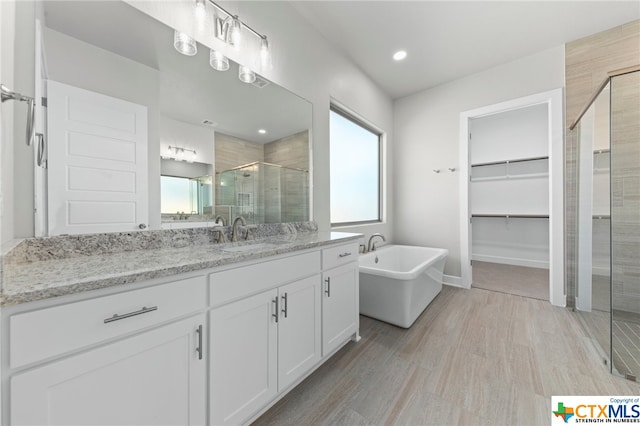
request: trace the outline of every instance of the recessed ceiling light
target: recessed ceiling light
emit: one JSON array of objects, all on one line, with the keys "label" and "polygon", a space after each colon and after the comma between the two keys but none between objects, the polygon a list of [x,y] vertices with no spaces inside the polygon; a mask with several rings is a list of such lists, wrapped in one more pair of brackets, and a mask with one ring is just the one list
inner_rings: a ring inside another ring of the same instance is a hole
[{"label": "recessed ceiling light", "polygon": [[405,59],[407,55],[407,52],[403,50],[401,50],[393,54],[393,59],[397,61],[399,61]]},{"label": "recessed ceiling light", "polygon": [[266,134],[268,132],[264,129],[260,129],[259,128],[258,133],[262,134]]}]

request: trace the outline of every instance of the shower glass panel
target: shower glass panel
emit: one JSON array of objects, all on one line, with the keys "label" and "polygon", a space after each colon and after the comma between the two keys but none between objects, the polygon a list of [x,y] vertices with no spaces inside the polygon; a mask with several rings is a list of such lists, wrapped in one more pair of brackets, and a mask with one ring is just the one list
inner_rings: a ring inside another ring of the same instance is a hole
[{"label": "shower glass panel", "polygon": [[227,223],[231,223],[237,216],[243,216],[248,223],[275,223],[305,221],[309,219],[308,201],[309,192],[308,171],[289,168],[278,165],[261,162],[256,162],[243,166],[222,172],[217,176],[216,194],[217,198],[216,213],[224,217]]},{"label": "shower glass panel", "polygon": [[635,379],[640,373],[640,78],[640,71],[611,77],[579,121],[570,136],[577,138],[579,150],[578,175],[578,258],[575,306],[579,317],[612,373]]},{"label": "shower glass panel", "polygon": [[611,78],[611,85],[611,259],[612,353],[613,367],[622,375],[632,376],[636,378],[640,376],[640,71]]}]

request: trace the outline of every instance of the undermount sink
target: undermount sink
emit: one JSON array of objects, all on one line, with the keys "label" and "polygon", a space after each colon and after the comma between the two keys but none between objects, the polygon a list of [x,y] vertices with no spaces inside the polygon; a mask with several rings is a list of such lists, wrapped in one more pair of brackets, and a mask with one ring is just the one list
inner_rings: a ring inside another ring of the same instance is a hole
[{"label": "undermount sink", "polygon": [[249,244],[229,247],[222,247],[221,250],[227,252],[243,252],[256,251],[275,248],[279,246],[278,244],[270,243],[257,243],[253,244]]}]

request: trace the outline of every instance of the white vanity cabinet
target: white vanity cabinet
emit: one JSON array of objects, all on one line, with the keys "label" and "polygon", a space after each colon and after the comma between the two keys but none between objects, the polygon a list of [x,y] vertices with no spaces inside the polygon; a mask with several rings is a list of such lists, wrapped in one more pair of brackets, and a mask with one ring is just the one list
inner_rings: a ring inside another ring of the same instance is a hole
[{"label": "white vanity cabinet", "polygon": [[247,424],[259,416],[350,340],[358,340],[358,244],[351,240],[347,243],[328,245],[209,268],[131,285],[124,291],[104,289],[2,308],[2,425],[198,425]]},{"label": "white vanity cabinet", "polygon": [[205,324],[206,315],[202,314],[167,325],[76,355],[68,357],[16,375],[11,379],[11,424],[16,425],[161,425],[204,425],[206,412],[206,361],[199,356],[199,332]]},{"label": "white vanity cabinet", "polygon": [[359,329],[359,292],[358,243],[353,243],[325,249],[322,254],[323,270],[322,330],[323,357],[330,354]]},{"label": "white vanity cabinet", "polygon": [[210,275],[213,303],[229,291],[230,286],[234,289],[250,286],[254,288],[271,287],[278,282],[286,282],[296,276],[315,274],[212,309],[210,317],[211,372],[211,425],[243,423],[315,366],[321,360],[321,295],[320,256],[318,251],[246,267],[242,272],[232,270]]},{"label": "white vanity cabinet", "polygon": [[3,416],[8,416],[11,425],[204,425],[206,421],[206,286],[206,276],[200,276],[160,284],[156,286],[8,315],[10,365],[19,367],[3,380],[10,394],[8,410],[4,409]]}]

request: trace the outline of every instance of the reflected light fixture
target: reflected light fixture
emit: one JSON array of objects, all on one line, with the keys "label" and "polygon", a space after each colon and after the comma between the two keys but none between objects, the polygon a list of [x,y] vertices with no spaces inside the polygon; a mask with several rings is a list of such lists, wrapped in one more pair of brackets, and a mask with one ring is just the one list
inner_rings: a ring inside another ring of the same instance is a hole
[{"label": "reflected light fixture", "polygon": [[239,80],[245,83],[252,83],[256,80],[256,76],[254,72],[248,67],[240,64],[239,69]]},{"label": "reflected light fixture", "polygon": [[174,146],[168,146],[167,154],[164,158],[172,159],[179,161],[186,161],[192,164],[196,159],[198,153],[194,150],[182,147]]},{"label": "reflected light fixture", "polygon": [[258,133],[262,134],[266,134],[268,132],[264,129],[260,129],[259,128]]},{"label": "reflected light fixture", "polygon": [[227,57],[220,52],[212,49],[210,51],[209,65],[215,70],[220,71],[225,71],[229,69],[229,61]]},{"label": "reflected light fixture", "polygon": [[407,52],[404,50],[400,50],[393,54],[393,59],[396,61],[400,61],[406,58],[407,56]]},{"label": "reflected light fixture", "polygon": [[195,40],[191,37],[186,34],[176,30],[174,33],[174,48],[179,52],[187,56],[194,56],[197,52],[197,48]]}]

